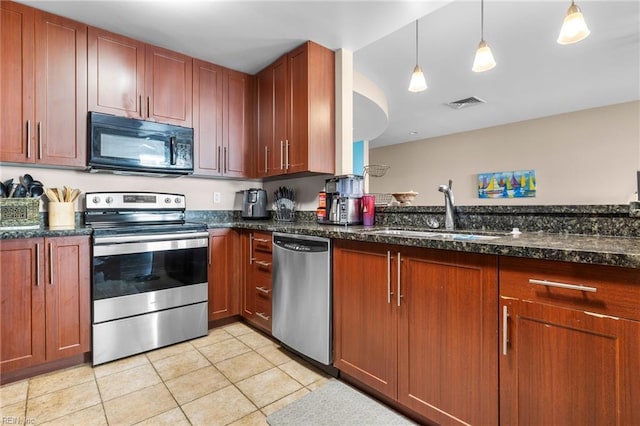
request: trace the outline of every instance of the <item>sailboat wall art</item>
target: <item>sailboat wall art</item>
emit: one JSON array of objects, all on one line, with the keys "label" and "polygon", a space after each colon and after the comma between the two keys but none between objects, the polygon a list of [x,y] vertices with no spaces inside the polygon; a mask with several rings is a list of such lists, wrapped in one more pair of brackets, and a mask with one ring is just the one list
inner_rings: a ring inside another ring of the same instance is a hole
[{"label": "sailboat wall art", "polygon": [[535,197],[536,191],[536,181],[535,170],[527,170],[523,171],[496,172],[488,173],[482,173],[478,174],[478,194],[479,198],[512,198]]}]

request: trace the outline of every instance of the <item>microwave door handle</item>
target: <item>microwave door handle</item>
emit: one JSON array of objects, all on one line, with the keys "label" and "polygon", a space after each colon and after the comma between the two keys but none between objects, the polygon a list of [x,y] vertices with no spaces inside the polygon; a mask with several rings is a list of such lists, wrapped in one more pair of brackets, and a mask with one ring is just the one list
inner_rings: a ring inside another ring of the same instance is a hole
[{"label": "microwave door handle", "polygon": [[176,136],[171,136],[170,139],[170,164],[172,165],[176,165],[176,143],[177,141]]}]

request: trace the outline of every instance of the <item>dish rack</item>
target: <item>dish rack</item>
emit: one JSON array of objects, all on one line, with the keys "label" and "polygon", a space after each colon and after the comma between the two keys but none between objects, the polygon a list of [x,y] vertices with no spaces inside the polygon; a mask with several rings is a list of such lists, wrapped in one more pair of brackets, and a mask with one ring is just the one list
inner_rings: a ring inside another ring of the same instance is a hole
[{"label": "dish rack", "polygon": [[390,193],[370,193],[370,195],[374,195],[375,197],[375,205],[378,206],[387,206],[392,202],[393,198],[392,194]]}]

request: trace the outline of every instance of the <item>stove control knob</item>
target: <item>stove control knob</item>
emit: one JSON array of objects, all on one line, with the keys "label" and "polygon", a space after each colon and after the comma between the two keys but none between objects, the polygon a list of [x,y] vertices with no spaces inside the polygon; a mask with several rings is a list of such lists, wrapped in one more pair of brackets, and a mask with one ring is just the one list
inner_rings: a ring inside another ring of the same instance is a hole
[{"label": "stove control knob", "polygon": [[111,204],[113,202],[113,198],[110,196],[108,196],[105,201],[107,204]]},{"label": "stove control knob", "polygon": [[101,197],[95,196],[92,198],[92,202],[95,204],[96,204],[100,203],[101,199],[99,198]]},{"label": "stove control knob", "polygon": [[167,204],[171,203],[171,199],[168,197],[164,199],[164,202]]},{"label": "stove control knob", "polygon": [[178,197],[176,197],[174,201],[175,201],[176,204],[180,204],[181,203],[181,199]]}]

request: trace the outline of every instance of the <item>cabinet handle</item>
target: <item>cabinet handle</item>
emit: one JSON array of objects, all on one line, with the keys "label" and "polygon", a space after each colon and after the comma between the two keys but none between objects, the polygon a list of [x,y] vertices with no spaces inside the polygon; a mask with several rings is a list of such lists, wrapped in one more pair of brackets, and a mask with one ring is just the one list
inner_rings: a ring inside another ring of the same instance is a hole
[{"label": "cabinet handle", "polygon": [[580,285],[576,285],[558,282],[549,281],[545,280],[529,279],[529,283],[532,284],[541,285],[549,287],[555,287],[568,289],[594,293],[597,291],[597,287],[592,287]]},{"label": "cabinet handle", "polygon": [[502,329],[503,327],[502,351],[503,355],[507,356],[509,338],[508,340],[508,319],[509,315],[508,312],[508,308],[505,304],[505,306],[503,306],[503,320]]},{"label": "cabinet handle", "polygon": [[217,169],[220,174],[221,172],[221,148],[219,145],[217,148]]},{"label": "cabinet handle", "polygon": [[397,255],[398,260],[397,271],[397,288],[398,286],[397,293],[397,306],[401,306],[401,298],[404,298],[401,294],[401,261],[402,261],[400,252],[398,252]]},{"label": "cabinet handle", "polygon": [[38,159],[42,159],[42,126],[41,122],[38,122],[37,124],[37,128],[38,148]]},{"label": "cabinet handle", "polygon": [[147,118],[150,118],[150,96],[147,96]]},{"label": "cabinet handle", "polygon": [[254,242],[255,241],[259,243],[268,243],[269,241],[268,239],[254,238]]},{"label": "cabinet handle", "polygon": [[264,163],[265,167],[265,173],[269,172],[268,171],[268,146],[265,145],[265,159]]},{"label": "cabinet handle", "polygon": [[139,97],[139,106],[138,110],[139,110],[140,117],[144,117],[143,108],[143,103],[142,94],[140,94]]},{"label": "cabinet handle", "polygon": [[271,263],[263,261],[260,261],[256,260],[255,263],[259,265],[264,267],[268,267],[271,266]]},{"label": "cabinet handle", "polygon": [[212,244],[209,244],[208,247],[208,265],[211,266],[212,264]]},{"label": "cabinet handle", "polygon": [[49,242],[49,266],[50,280],[49,284],[54,286],[54,259],[55,261],[54,255],[54,251],[53,244]]},{"label": "cabinet handle", "polygon": [[257,290],[262,293],[267,295],[273,290],[268,289],[264,287],[257,287],[256,285],[256,290]]},{"label": "cabinet handle", "polygon": [[389,304],[391,304],[391,297],[393,293],[392,294],[391,287],[391,252],[387,250],[387,289],[388,293],[387,302]]},{"label": "cabinet handle", "polygon": [[284,150],[284,141],[282,140],[280,140],[280,170],[283,170],[283,166]]},{"label": "cabinet handle", "polygon": [[290,165],[289,162],[289,148],[290,144],[289,144],[288,140],[285,140],[286,149],[285,150],[285,169],[288,170]]},{"label": "cabinet handle", "polygon": [[30,120],[27,120],[26,127],[26,144],[27,158],[31,158],[31,124]]},{"label": "cabinet handle", "polygon": [[252,264],[254,259],[253,256],[253,243],[254,237],[252,233],[249,236],[250,243],[249,244],[249,251],[250,249],[249,256],[249,262],[250,266]]},{"label": "cabinet handle", "polygon": [[270,316],[268,316],[265,314],[260,312],[256,312],[256,315],[263,319],[263,320],[268,321],[270,320]]},{"label": "cabinet handle", "polygon": [[228,165],[228,152],[227,147],[224,147],[223,151],[224,153],[224,171],[225,175],[227,173]]},{"label": "cabinet handle", "polygon": [[35,260],[36,262],[36,286],[40,286],[40,244],[36,244]]}]

